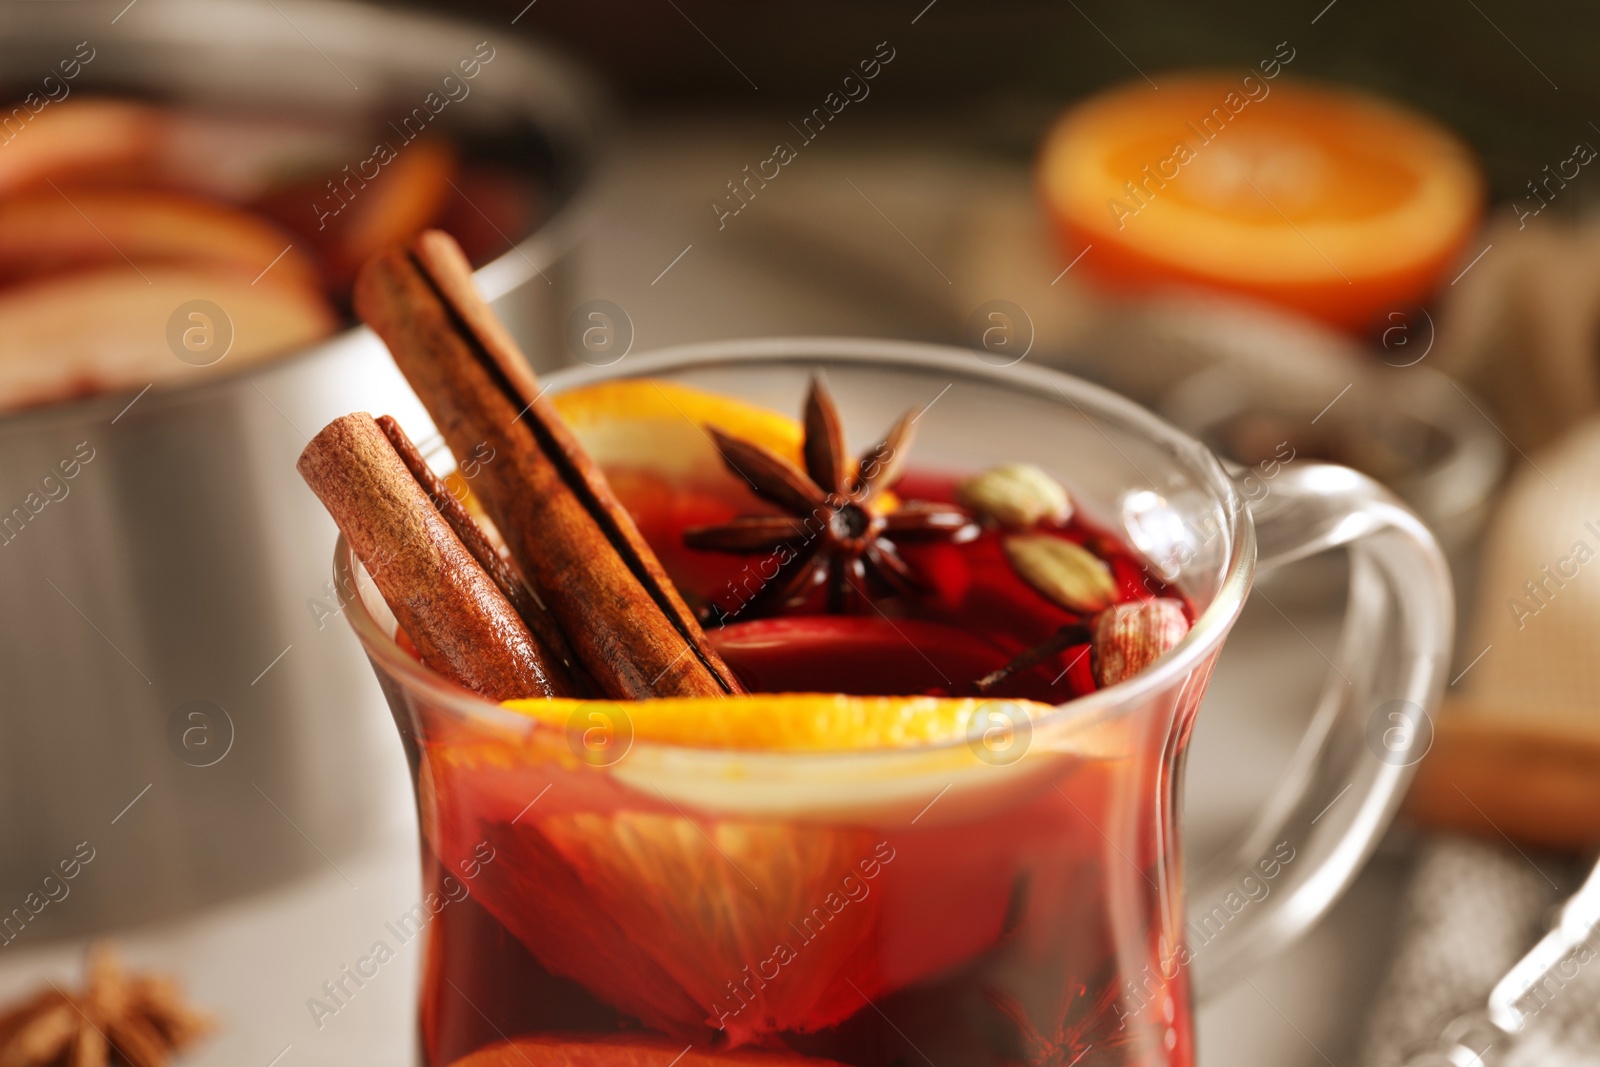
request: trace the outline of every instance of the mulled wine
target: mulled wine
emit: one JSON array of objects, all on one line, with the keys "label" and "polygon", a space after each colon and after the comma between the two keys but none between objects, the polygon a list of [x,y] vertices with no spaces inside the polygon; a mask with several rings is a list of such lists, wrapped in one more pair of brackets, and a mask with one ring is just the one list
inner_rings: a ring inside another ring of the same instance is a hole
[{"label": "mulled wine", "polygon": [[433,232],[367,263],[355,283],[355,308],[383,338],[459,462],[442,482],[394,420],[357,413],[333,421],[306,447],[298,467],[336,519],[361,576],[351,616],[392,706],[413,770],[422,840],[429,915],[419,1034],[428,1067],[516,1064],[799,1065],[1181,1065],[1192,1063],[1174,784],[1215,648],[1173,671],[1156,668],[1189,634],[1194,609],[1150,561],[1085,512],[1074,491],[1041,465],[917,465],[914,445],[928,407],[911,407],[865,452],[850,451],[843,409],[821,374],[774,407],[674,381],[641,378],[595,383],[549,398],[472,286],[468,262],[450,238]]},{"label": "mulled wine", "polygon": [[[560,748],[534,761],[521,741],[466,740],[449,730],[419,745],[433,785],[427,872],[431,885],[471,864],[473,847],[487,841],[496,856],[463,905],[442,913],[432,930],[423,998],[423,1036],[429,1064],[446,1065],[512,1035],[545,1035],[554,1043],[582,1045],[574,1033],[659,1037],[662,1067],[683,1049],[787,1052],[859,1067],[921,1062],[923,1052],[946,1064],[1190,1064],[1186,974],[1174,965],[1172,833],[1150,778],[1171,754],[1165,732],[1130,730],[1074,751],[1070,731],[1049,765],[979,804],[926,791],[926,809],[884,819],[867,804],[843,817],[748,818],[695,810],[642,782],[627,787]],[[704,494],[689,507],[645,472],[607,470],[680,592],[723,624],[707,634],[750,692],[961,697],[1030,648],[1086,620],[1032,588],[1006,557],[1004,529],[983,525],[965,542],[902,545],[904,562],[927,581],[926,596],[870,596],[847,613],[825,614],[822,586],[766,617],[740,620],[748,558],[688,548],[683,531],[726,521],[755,502]],[[1060,704],[1096,689],[1088,628],[988,692],[1000,708],[1008,698]],[[1079,517],[1045,534],[1088,549],[1106,563],[1121,602],[1174,596],[1129,547]],[[960,478],[914,469],[895,484],[902,499],[954,504]],[[1026,741],[1002,712],[984,727],[1005,735],[987,754],[999,780]],[[582,721],[615,746],[614,723]],[[520,1052],[482,1063],[521,1063]]]}]

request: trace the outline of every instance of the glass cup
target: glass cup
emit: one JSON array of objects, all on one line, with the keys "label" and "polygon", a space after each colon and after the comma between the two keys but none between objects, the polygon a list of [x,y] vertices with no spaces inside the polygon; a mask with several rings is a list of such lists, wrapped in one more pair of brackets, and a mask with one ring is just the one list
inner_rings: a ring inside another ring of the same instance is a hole
[{"label": "glass cup", "polygon": [[[553,1046],[594,1046],[560,1062],[606,1062],[610,1045],[629,1044],[641,1064],[667,1065],[688,1051],[773,1056],[772,1063],[1191,1065],[1191,987],[1213,988],[1311,925],[1355,875],[1400,801],[1444,680],[1453,617],[1447,571],[1431,535],[1387,490],[1347,468],[1300,461],[1232,476],[1203,446],[1118,395],[1050,370],[987,365],[984,353],[916,344],[834,339],[781,339],[698,345],[548,377],[554,391],[617,377],[662,377],[793,413],[812,373],[825,372],[853,440],[865,441],[908,407],[923,403],[914,465],[961,474],[1004,462],[1033,462],[1064,481],[1084,513],[1138,550],[1151,574],[1180,588],[1197,618],[1184,642],[1144,672],[1030,720],[1004,699],[985,704],[967,738],[935,746],[817,754],[699,749],[635,740],[627,715],[579,711],[562,731],[485,701],[430,674],[395,644],[392,616],[341,541],[335,579],[397,721],[412,767],[422,833],[425,895],[404,936],[426,939],[420,1025],[423,1062],[438,1067],[512,1038],[517,1046],[479,1052],[473,1064],[546,1063]],[[1213,664],[1257,572],[1340,545],[1352,554],[1349,618],[1312,723],[1282,783],[1237,845],[1186,885],[1176,809],[1187,741]]]}]

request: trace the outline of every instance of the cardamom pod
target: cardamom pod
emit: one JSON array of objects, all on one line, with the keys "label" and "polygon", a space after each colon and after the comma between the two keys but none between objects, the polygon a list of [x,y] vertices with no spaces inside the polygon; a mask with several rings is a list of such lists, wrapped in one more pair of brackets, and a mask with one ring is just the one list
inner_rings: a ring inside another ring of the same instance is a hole
[{"label": "cardamom pod", "polygon": [[1067,491],[1053,478],[1038,467],[1022,463],[1011,463],[992,468],[962,483],[957,489],[958,501],[983,516],[1010,528],[1026,528],[1046,519],[1064,523],[1072,516],[1073,506]]},{"label": "cardamom pod", "polygon": [[1101,612],[1092,623],[1091,664],[1097,684],[1103,687],[1115,684],[1139,672],[1179,643],[1191,628],[1182,603],[1169,597],[1116,604]]},{"label": "cardamom pod", "polygon": [[1108,566],[1099,558],[1079,544],[1047,534],[1012,535],[1004,540],[1004,548],[1014,568],[1036,590],[1067,609],[1082,614],[1092,614],[1106,608],[1117,598],[1117,587]]}]

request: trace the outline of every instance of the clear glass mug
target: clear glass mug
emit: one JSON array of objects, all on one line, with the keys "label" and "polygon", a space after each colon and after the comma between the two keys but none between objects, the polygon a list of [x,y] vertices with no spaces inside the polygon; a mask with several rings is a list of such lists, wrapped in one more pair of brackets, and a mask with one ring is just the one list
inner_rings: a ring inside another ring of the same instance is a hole
[{"label": "clear glass mug", "polygon": [[[1356,873],[1398,805],[1446,671],[1452,616],[1447,568],[1425,527],[1377,483],[1345,468],[1299,461],[1237,480],[1201,445],[1120,396],[1054,371],[987,365],[985,353],[917,344],[837,339],[781,339],[697,345],[548,377],[553,391],[620,376],[665,378],[795,413],[811,374],[825,371],[853,440],[867,441],[909,406],[924,403],[913,464],[961,473],[1008,461],[1037,463],[1068,485],[1080,509],[1142,551],[1153,574],[1176,584],[1194,605],[1197,620],[1184,642],[1147,671],[1029,723],[998,700],[964,741],[920,748],[821,754],[712,751],[633,740],[628,722],[576,720],[557,731],[448,685],[395,644],[393,618],[341,541],[335,578],[403,736],[416,787],[429,907],[419,1035],[424,1063],[441,1067],[480,1049],[473,1064],[535,1063],[553,1046],[631,1044],[642,1065],[735,1048],[779,1063],[1191,1065],[1190,987],[1218,985],[1315,921]],[[1176,810],[1187,742],[1208,676],[1257,572],[1340,545],[1352,556],[1348,620],[1312,723],[1284,779],[1248,834],[1186,887]]]}]

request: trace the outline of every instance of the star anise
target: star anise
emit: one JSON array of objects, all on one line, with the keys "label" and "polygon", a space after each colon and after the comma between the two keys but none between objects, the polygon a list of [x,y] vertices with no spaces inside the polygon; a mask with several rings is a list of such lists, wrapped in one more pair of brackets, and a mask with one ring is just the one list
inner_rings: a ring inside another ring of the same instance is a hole
[{"label": "star anise", "polygon": [[928,591],[926,582],[898,553],[896,541],[968,540],[978,532],[970,514],[959,506],[910,500],[885,513],[881,508],[883,493],[902,476],[921,407],[905,413],[882,440],[852,465],[836,405],[820,378],[814,378],[804,407],[804,470],[762,446],[708,427],[727,468],[746,481],[757,495],[788,514],[740,517],[722,525],[685,530],[684,540],[692,548],[742,554],[772,554],[781,561],[758,593],[738,610],[755,616],[803,597],[825,582],[827,611],[841,613],[856,597],[866,597],[865,580],[905,596]]},{"label": "star anise", "polygon": [[113,1063],[132,1067],[165,1067],[172,1053],[187,1047],[211,1029],[211,1019],[190,1007],[174,983],[159,976],[125,974],[110,949],[99,946],[90,949],[87,967],[87,987],[81,992],[68,993],[54,983],[12,1008],[0,1010],[0,1063],[29,1067],[108,1067]]},{"label": "star anise", "polygon": [[1086,984],[1069,982],[1063,990],[1048,1032],[1042,1032],[1035,1024],[1021,1001],[1009,993],[991,986],[984,987],[984,995],[1014,1026],[1021,1043],[1026,1067],[1090,1067],[1094,1064],[1122,1060],[1113,1051],[1130,1044],[1130,1034],[1121,1023],[1118,986],[1113,982],[1105,986],[1096,998],[1089,998]]}]

